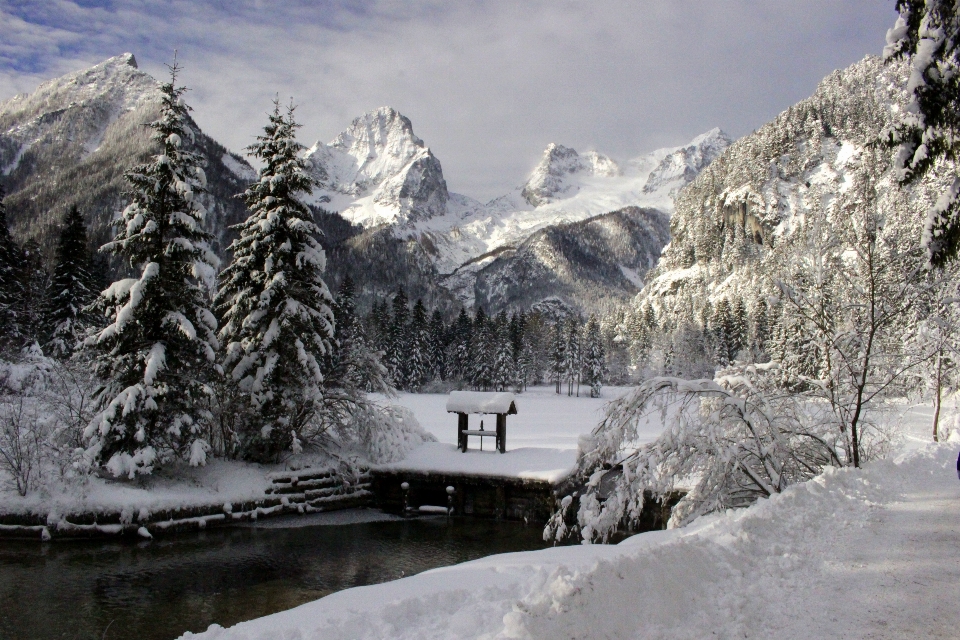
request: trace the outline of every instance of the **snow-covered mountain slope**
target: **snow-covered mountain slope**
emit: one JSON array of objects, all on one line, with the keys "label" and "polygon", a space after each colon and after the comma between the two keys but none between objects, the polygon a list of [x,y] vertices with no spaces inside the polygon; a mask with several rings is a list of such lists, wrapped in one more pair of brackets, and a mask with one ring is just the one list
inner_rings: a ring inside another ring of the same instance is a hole
[{"label": "snow-covered mountain slope", "polygon": [[384,224],[403,224],[445,215],[449,197],[439,161],[414,133],[410,120],[390,107],[382,107],[354,119],[349,128],[340,134],[328,145],[318,141],[306,153],[314,176],[321,185],[312,196],[312,202],[328,210],[339,213],[350,222],[368,227]]},{"label": "snow-covered mountain slope", "polygon": [[553,225],[583,221],[595,216],[633,206],[659,209],[669,214],[673,209],[673,196],[730,144],[730,140],[720,129],[715,129],[680,147],[663,149],[619,163],[595,151],[581,154],[572,149],[551,144],[525,184],[505,195],[479,206],[461,205],[459,212],[449,207],[447,215],[417,222],[397,229],[397,233],[421,240],[434,256],[440,273],[449,274],[475,268],[485,255],[516,247],[535,232]]},{"label": "snow-covered mountain slope", "polygon": [[491,262],[477,272],[474,290],[475,302],[492,314],[503,310],[524,310],[533,301],[556,299],[581,312],[589,313],[608,300],[626,301],[634,297],[642,287],[646,273],[655,266],[663,248],[669,240],[669,217],[659,210],[629,207],[582,221],[555,225],[540,230],[531,235],[516,248],[503,251]]},{"label": "snow-covered mountain slope", "polygon": [[[19,95],[0,104],[0,176],[8,193],[7,210],[16,236],[33,238],[52,251],[54,234],[66,210],[76,204],[91,226],[91,237],[96,242],[103,242],[111,232],[108,224],[126,203],[123,193],[127,186],[122,173],[150,154],[150,130],[143,126],[157,117],[160,82],[138,69],[133,54],[125,54],[109,59],[93,67],[43,83],[34,93]],[[204,196],[208,228],[216,234],[222,250],[227,226],[243,216],[243,205],[234,197],[254,175],[249,165],[197,130],[196,148],[204,157],[209,193]]]},{"label": "snow-covered mountain slope", "polygon": [[[772,283],[757,270],[768,250],[814,210],[823,210],[864,172],[865,152],[878,136],[900,118],[906,97],[906,70],[901,63],[886,64],[874,56],[825,77],[813,95],[781,113],[777,118],[729,147],[678,195],[671,223],[671,240],[642,295],[668,313],[699,317],[706,302],[719,297],[745,297],[747,302],[773,292]],[[917,220],[922,220],[925,210],[937,196],[936,178],[903,194],[888,167],[876,183],[881,205],[910,208]],[[881,166],[896,151],[877,147]]]}]

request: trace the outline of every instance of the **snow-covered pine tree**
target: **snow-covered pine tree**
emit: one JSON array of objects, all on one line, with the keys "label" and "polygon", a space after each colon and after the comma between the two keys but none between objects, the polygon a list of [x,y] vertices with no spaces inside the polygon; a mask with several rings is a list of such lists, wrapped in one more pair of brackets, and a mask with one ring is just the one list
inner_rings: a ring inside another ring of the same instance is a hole
[{"label": "snow-covered pine tree", "polygon": [[583,363],[583,382],[591,388],[591,398],[599,398],[605,374],[605,358],[604,347],[599,324],[595,316],[591,316],[588,322],[586,330]]},{"label": "snow-covered pine tree", "polygon": [[407,306],[409,302],[404,291],[401,287],[392,300],[393,313],[388,327],[386,355],[385,363],[392,379],[394,386],[399,389],[407,387],[409,370],[407,357],[409,348],[408,321],[409,311]]},{"label": "snow-covered pine tree", "polygon": [[572,316],[567,320],[566,348],[565,353],[564,372],[567,382],[567,395],[571,397],[574,393],[574,386],[579,396],[579,390],[582,360],[582,346],[581,325],[579,319]]},{"label": "snow-covered pine tree", "polygon": [[[898,0],[896,6],[900,15],[894,27],[887,32],[884,54],[885,59],[908,58],[911,72],[906,89],[913,94],[900,125],[888,134],[890,143],[899,147],[895,165],[902,182],[908,184],[919,180],[936,168],[941,167],[944,159],[956,163],[960,158],[960,5],[954,0]],[[954,179],[929,212],[921,237],[931,263],[939,265],[956,256],[960,245],[960,177],[954,168]]]},{"label": "snow-covered pine tree", "polygon": [[359,390],[380,392],[388,389],[389,385],[386,379],[386,370],[380,359],[381,353],[372,346],[367,338],[365,329],[356,312],[355,303],[355,287],[352,279],[348,274],[342,282],[336,298],[334,310],[336,347],[333,353],[331,379],[326,381],[327,386],[335,386],[345,389],[352,395]]},{"label": "snow-covered pine tree", "polygon": [[451,329],[450,342],[446,351],[448,376],[459,383],[463,383],[469,380],[470,366],[470,352],[473,324],[465,309],[461,308],[460,312]]},{"label": "snow-covered pine tree", "polygon": [[516,375],[516,366],[514,360],[514,352],[510,334],[510,325],[505,312],[501,311],[493,323],[494,342],[493,346],[494,352],[492,371],[492,384],[495,391],[504,391],[514,382]]},{"label": "snow-covered pine tree", "polygon": [[91,256],[87,243],[87,236],[85,223],[77,207],[73,206],[66,215],[59,237],[54,271],[46,297],[45,321],[48,327],[49,337],[44,347],[45,354],[58,358],[68,358],[82,341],[92,321],[90,312],[85,309],[97,296],[93,280]]},{"label": "snow-covered pine tree", "polygon": [[470,379],[472,384],[476,389],[484,391],[489,389],[493,381],[493,360],[495,353],[495,334],[492,320],[488,319],[483,307],[480,306],[474,319],[470,353]]},{"label": "snow-covered pine tree", "polygon": [[234,262],[222,273],[216,301],[224,322],[220,335],[224,347],[223,368],[238,384],[240,391],[248,397],[254,416],[241,435],[242,456],[252,460],[274,461],[297,444],[322,409],[324,381],[321,364],[331,351],[334,328],[331,295],[322,277],[327,260],[317,238],[320,233],[310,210],[299,198],[311,192],[313,184],[300,153],[304,147],[295,140],[297,127],[292,104],[283,114],[277,101],[262,134],[248,149],[249,155],[262,163],[258,178],[242,195],[251,215],[235,227],[240,236],[230,245]]},{"label": "snow-covered pine tree", "polygon": [[729,300],[725,297],[720,299],[714,308],[713,314],[710,320],[710,326],[714,341],[718,364],[725,367],[732,362],[736,355],[734,349],[736,345],[735,329],[733,315]]},{"label": "snow-covered pine tree", "polygon": [[430,336],[430,328],[425,307],[421,299],[418,299],[414,306],[407,334],[409,339],[405,351],[407,363],[407,385],[410,390],[417,392],[426,384],[431,381],[433,368],[431,360],[433,351]]},{"label": "snow-covered pine tree", "polygon": [[567,341],[564,329],[564,323],[562,318],[558,317],[554,325],[552,335],[552,346],[550,354],[550,365],[551,375],[555,385],[555,390],[557,394],[561,394],[562,386],[565,376]]},{"label": "snow-covered pine tree", "polygon": [[24,243],[22,250],[22,261],[19,267],[19,273],[21,297],[20,308],[18,313],[20,328],[26,343],[39,345],[46,341],[46,332],[47,326],[44,319],[46,291],[49,284],[49,275],[45,268],[41,249],[38,243],[31,239]]},{"label": "snow-covered pine tree", "polygon": [[162,98],[159,118],[149,125],[154,131],[152,138],[159,149],[150,161],[126,172],[133,200],[115,223],[116,237],[101,249],[119,257],[140,276],[115,282],[95,301],[93,308],[106,316],[110,324],[84,342],[96,354],[96,373],[104,384],[98,397],[102,411],[85,432],[91,456],[116,476],[150,472],[155,464],[175,455],[187,455],[193,464],[203,463],[208,446],[204,438],[202,405],[208,395],[207,379],[213,369],[216,347],[216,320],[209,307],[209,293],[219,261],[208,247],[209,234],[202,229],[205,212],[196,197],[206,182],[199,155],[189,150],[195,134],[183,96],[186,89],[176,85],[179,66],[172,65],[170,80],[161,86]]},{"label": "snow-covered pine tree", "polygon": [[431,374],[435,380],[447,380],[447,375],[445,356],[445,352],[447,340],[447,329],[441,313],[439,309],[435,309],[431,317],[429,331],[430,335],[431,357]]},{"label": "snow-covered pine tree", "polygon": [[4,189],[0,183],[0,352],[16,350],[21,344],[20,327],[17,314],[22,296],[18,274],[18,270],[22,260],[20,248],[11,236],[7,222]]},{"label": "snow-covered pine tree", "polygon": [[389,312],[387,308],[387,304],[385,300],[374,300],[371,311],[367,318],[367,329],[370,340],[374,347],[385,354],[388,348],[389,324]]},{"label": "snow-covered pine tree", "polygon": [[769,312],[768,305],[764,297],[761,296],[754,305],[753,318],[754,319],[750,344],[750,348],[755,362],[764,362],[768,359],[767,348],[767,344],[771,337],[770,333],[772,329],[769,319]]}]

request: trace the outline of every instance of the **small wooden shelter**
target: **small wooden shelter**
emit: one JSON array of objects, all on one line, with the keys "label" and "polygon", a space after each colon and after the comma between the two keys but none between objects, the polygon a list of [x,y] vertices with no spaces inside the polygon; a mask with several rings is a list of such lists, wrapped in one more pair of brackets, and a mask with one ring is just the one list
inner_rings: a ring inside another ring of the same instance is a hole
[{"label": "small wooden shelter", "polygon": [[[505,392],[487,392],[453,391],[449,395],[446,407],[449,413],[458,413],[458,446],[462,452],[467,452],[468,436],[489,437],[496,437],[496,448],[501,453],[505,453],[506,425],[506,415],[517,414],[514,394]],[[490,431],[482,429],[473,430],[469,429],[468,414],[491,414],[496,415],[496,431]]]}]

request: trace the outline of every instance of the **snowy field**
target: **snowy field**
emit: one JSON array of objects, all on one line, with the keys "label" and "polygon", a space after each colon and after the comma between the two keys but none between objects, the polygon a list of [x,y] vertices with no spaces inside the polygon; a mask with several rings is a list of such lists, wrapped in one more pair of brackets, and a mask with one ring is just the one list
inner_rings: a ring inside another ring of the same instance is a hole
[{"label": "snowy field", "polygon": [[347,590],[291,610],[223,629],[215,625],[203,634],[187,634],[182,637],[207,640],[427,638],[728,638],[739,637],[816,638],[955,638],[960,622],[960,484],[954,471],[960,439],[956,433],[947,444],[928,444],[929,408],[903,407],[901,454],[868,464],[863,470],[833,470],[746,509],[703,517],[686,528],[636,535],[617,545],[590,545],[494,556],[383,584]]},{"label": "snowy field", "polygon": [[[479,438],[470,438],[470,452],[463,454],[456,449],[456,415],[446,413],[447,394],[417,394],[401,393],[398,397],[378,399],[410,408],[424,428],[438,438],[439,443],[429,443],[414,451],[396,468],[544,479],[554,482],[566,476],[575,467],[578,436],[591,431],[601,418],[602,409],[606,402],[626,392],[628,388],[605,388],[601,399],[554,394],[553,387],[538,387],[516,396],[518,415],[508,416],[506,455],[494,453],[492,438],[483,443],[486,451],[479,451]],[[90,476],[85,482],[51,486],[22,498],[14,490],[0,491],[0,512],[54,514],[130,511],[135,515],[142,510],[152,513],[169,509],[251,501],[263,498],[269,484],[267,473],[282,469],[284,465],[261,465],[213,459],[205,467],[173,466],[131,481],[109,481]],[[485,427],[494,428],[494,416],[485,416]],[[480,416],[471,416],[470,428],[478,428]],[[660,428],[651,428],[648,435],[652,440]]]},{"label": "snowy field", "polygon": [[[405,460],[384,466],[388,469],[408,471],[427,471],[546,480],[555,483],[569,475],[576,465],[577,444],[580,436],[591,432],[601,419],[605,404],[629,391],[630,387],[608,387],[603,389],[603,398],[587,398],[589,391],[582,387],[580,397],[555,394],[554,387],[534,387],[516,396],[517,415],[507,416],[507,453],[495,453],[492,438],[483,443],[485,451],[480,451],[480,438],[471,437],[467,454],[457,450],[457,416],[446,412],[447,394],[415,394],[403,393],[389,401],[411,409],[423,427],[438,439],[438,443],[427,443],[411,452]],[[482,417],[485,429],[495,429],[495,416],[470,415],[470,429],[478,429]],[[645,442],[655,439],[663,427],[653,423],[643,434]]]}]

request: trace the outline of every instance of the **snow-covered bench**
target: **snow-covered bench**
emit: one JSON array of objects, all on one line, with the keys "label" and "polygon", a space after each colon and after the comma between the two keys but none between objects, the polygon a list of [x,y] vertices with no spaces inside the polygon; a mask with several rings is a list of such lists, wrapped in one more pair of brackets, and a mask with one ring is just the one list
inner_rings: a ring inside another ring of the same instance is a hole
[{"label": "snow-covered bench", "polygon": [[[462,452],[467,452],[469,436],[488,437],[496,437],[496,449],[505,454],[506,424],[506,415],[517,413],[514,394],[502,392],[496,393],[460,391],[452,391],[448,399],[447,406],[448,413],[458,413],[458,446]],[[468,414],[491,414],[496,415],[496,430],[485,430],[481,428],[473,430],[469,429]]]}]

